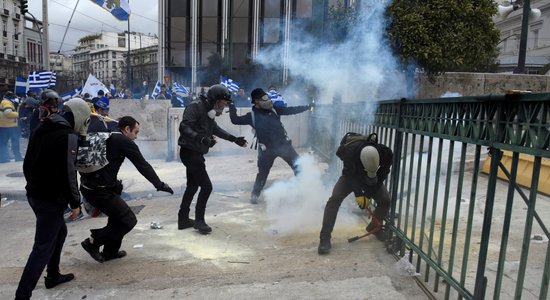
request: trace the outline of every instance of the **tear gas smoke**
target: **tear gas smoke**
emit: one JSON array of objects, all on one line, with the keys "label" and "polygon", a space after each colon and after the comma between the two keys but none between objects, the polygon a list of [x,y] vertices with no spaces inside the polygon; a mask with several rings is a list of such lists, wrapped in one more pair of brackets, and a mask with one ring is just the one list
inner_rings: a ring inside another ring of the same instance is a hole
[{"label": "tear gas smoke", "polygon": [[[385,9],[389,3],[385,1],[371,1],[364,4],[358,14],[356,26],[350,30],[346,41],[338,44],[328,44],[312,37],[306,33],[293,30],[290,45],[283,45],[264,50],[256,57],[256,61],[268,67],[279,67],[281,59],[281,53],[285,53],[283,47],[288,46],[288,52],[286,66],[291,76],[297,78],[302,78],[309,84],[313,84],[318,90],[320,104],[331,103],[334,96],[341,95],[342,102],[373,101],[378,100],[399,98],[406,95],[406,82],[405,77],[385,37]],[[289,86],[283,93],[290,93],[293,87]],[[304,93],[302,85],[299,92]],[[297,103],[290,100],[291,105]]]},{"label": "tear gas smoke", "polygon": [[[324,208],[327,201],[331,194],[332,186],[323,184],[319,164],[314,157],[308,154],[303,154],[297,162],[300,172],[297,176],[292,177],[288,180],[274,182],[269,188],[264,191],[264,197],[266,204],[266,212],[272,225],[267,230],[276,230],[279,234],[284,235],[299,232],[316,232],[320,230],[323,217]],[[346,224],[353,225],[357,223],[358,217],[345,209],[340,209],[337,220],[337,224]]]}]

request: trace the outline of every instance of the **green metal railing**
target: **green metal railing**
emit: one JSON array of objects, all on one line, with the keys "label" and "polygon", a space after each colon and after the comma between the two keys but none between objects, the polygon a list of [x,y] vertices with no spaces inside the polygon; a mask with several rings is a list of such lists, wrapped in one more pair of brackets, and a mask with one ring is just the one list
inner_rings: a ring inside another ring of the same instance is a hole
[{"label": "green metal railing", "polygon": [[[342,165],[334,154],[341,137],[348,131],[363,133],[377,132],[380,142],[391,147],[394,152],[392,172],[387,184],[392,197],[391,213],[387,220],[392,240],[402,242],[389,244],[401,256],[407,255],[409,262],[415,266],[420,279],[442,298],[492,299],[547,299],[550,274],[550,248],[548,244],[549,233],[545,226],[550,220],[550,213],[540,215],[537,210],[550,212],[550,199],[538,191],[543,159],[550,158],[550,127],[549,120],[550,94],[511,94],[483,96],[413,100],[407,99],[380,101],[374,107],[368,103],[345,103],[335,100],[333,105],[318,105],[312,115],[310,135],[312,147],[336,169]],[[521,153],[533,158],[530,167],[531,184],[526,188],[516,183]],[[511,167],[502,163],[503,150],[512,151]],[[480,173],[483,162],[491,158],[487,174]],[[541,230],[540,241],[535,241],[531,235]],[[508,180],[498,180],[499,168]]]}]

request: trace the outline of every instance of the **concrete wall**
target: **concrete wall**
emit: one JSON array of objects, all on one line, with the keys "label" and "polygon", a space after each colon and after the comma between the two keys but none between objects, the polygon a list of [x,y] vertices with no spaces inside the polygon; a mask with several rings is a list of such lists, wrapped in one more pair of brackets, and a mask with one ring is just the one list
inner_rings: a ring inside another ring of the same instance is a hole
[{"label": "concrete wall", "polygon": [[[136,141],[145,157],[158,159],[177,160],[179,156],[179,148],[177,145],[177,140],[179,136],[179,125],[184,108],[171,108],[171,104],[169,100],[144,100],[122,99],[114,99],[110,101],[110,116],[116,119],[128,115],[133,117],[140,122],[140,132]],[[294,146],[298,148],[307,145],[309,113],[305,112],[297,115],[287,116],[282,116],[281,118],[289,136],[292,140]],[[235,136],[244,136],[250,144],[253,139],[254,135],[250,126],[240,126],[231,124],[227,108],[224,113],[215,119],[219,126]],[[210,155],[217,155],[227,151],[234,152],[243,150],[233,143],[218,138],[218,144],[210,150]],[[238,115],[243,115],[250,111],[250,108],[237,108]],[[171,136],[172,144],[168,140],[169,135]],[[246,151],[254,151],[247,148]]]},{"label": "concrete wall", "polygon": [[540,75],[499,74],[493,73],[447,73],[437,77],[434,83],[428,81],[427,77],[421,76],[416,79],[418,89],[417,94],[419,99],[430,98],[438,98],[446,92],[455,92],[459,93],[463,96],[474,96],[488,94],[504,94],[508,90],[529,90],[535,93],[541,93],[550,92],[550,76]]}]

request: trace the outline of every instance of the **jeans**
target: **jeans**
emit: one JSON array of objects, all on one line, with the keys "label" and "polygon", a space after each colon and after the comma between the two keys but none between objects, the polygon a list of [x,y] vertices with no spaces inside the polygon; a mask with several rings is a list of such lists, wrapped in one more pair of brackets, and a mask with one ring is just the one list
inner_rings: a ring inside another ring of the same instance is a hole
[{"label": "jeans", "polygon": [[47,264],[47,274],[54,276],[59,274],[60,257],[67,233],[67,228],[64,219],[64,212],[66,205],[50,202],[45,199],[41,199],[28,196],[28,201],[37,219],[33,248],[30,254],[21,277],[16,293],[16,298],[26,299],[30,298],[35,287],[44,269]]},{"label": "jeans", "polygon": [[259,197],[262,190],[266,183],[270,170],[273,165],[274,161],[277,157],[280,157],[292,168],[295,175],[298,173],[298,168],[296,162],[299,156],[295,150],[290,143],[284,143],[283,145],[276,147],[269,147],[263,150],[259,147],[258,152],[258,171],[253,188],[252,195]]},{"label": "jeans", "polygon": [[0,127],[0,162],[5,162],[9,161],[8,148],[8,141],[11,141],[11,147],[13,154],[14,160],[23,160],[20,151],[20,132],[18,127]]}]

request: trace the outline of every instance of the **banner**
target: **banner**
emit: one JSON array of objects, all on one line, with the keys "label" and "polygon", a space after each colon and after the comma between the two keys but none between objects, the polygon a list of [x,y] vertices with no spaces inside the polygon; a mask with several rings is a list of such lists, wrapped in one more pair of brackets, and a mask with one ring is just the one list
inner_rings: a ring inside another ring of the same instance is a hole
[{"label": "banner", "polygon": [[104,91],[104,93],[108,93],[109,89],[94,76],[90,73],[83,88],[81,92],[81,94],[89,93],[92,97],[97,97],[97,93],[100,89]]}]

